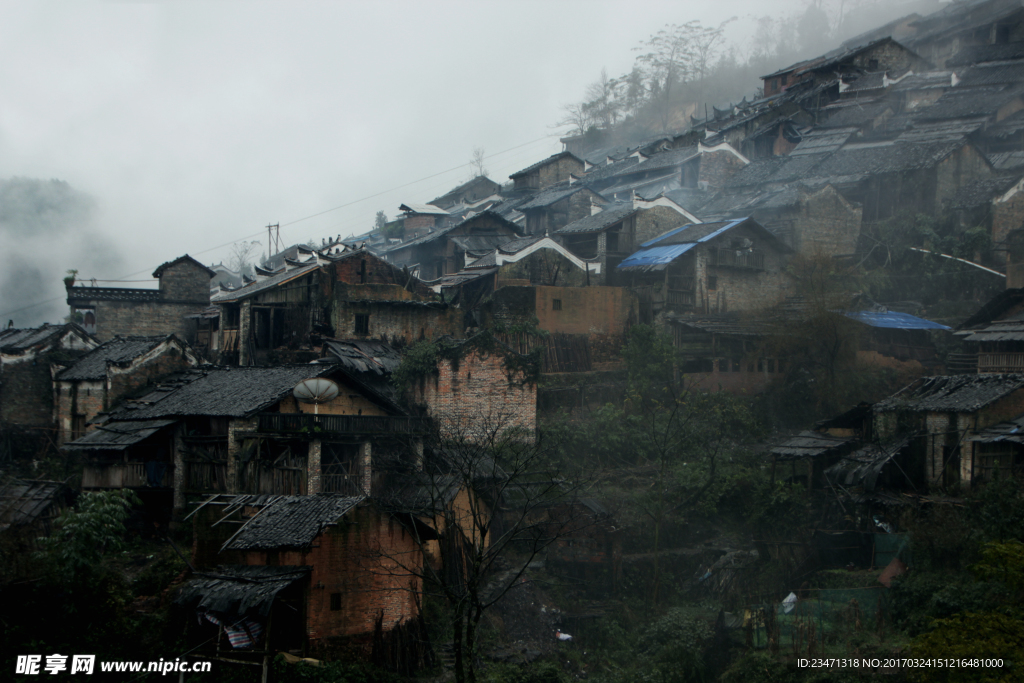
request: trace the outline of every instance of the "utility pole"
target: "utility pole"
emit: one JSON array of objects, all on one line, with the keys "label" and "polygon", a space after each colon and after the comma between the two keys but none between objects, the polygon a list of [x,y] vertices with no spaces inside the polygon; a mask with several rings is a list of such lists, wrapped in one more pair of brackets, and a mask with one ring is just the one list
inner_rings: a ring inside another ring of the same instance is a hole
[{"label": "utility pole", "polygon": [[268,229],[268,261],[273,254],[281,251],[279,232],[280,227],[278,222],[277,224],[269,224],[265,227]]}]

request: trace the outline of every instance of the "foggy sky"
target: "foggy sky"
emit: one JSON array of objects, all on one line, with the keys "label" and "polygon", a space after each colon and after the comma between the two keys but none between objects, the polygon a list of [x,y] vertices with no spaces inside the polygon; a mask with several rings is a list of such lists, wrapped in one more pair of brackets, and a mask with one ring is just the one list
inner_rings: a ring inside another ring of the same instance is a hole
[{"label": "foggy sky", "polygon": [[[759,0],[724,0],[720,2],[641,1],[367,2],[0,2],[0,179],[60,179],[88,211],[61,217],[59,230],[47,232],[23,221],[0,234],[0,317],[22,327],[60,319],[64,303],[8,314],[30,289],[41,288],[37,301],[61,295],[64,270],[78,267],[80,279],[147,278],[157,265],[187,252],[208,264],[229,259],[225,243],[255,235],[267,246],[263,225],[280,221],[283,244],[367,231],[379,209],[394,217],[401,202],[427,202],[470,176],[467,164],[475,146],[485,148],[490,178],[503,183],[510,173],[561,149],[554,123],[562,105],[579,99],[603,67],[612,75],[628,72],[636,53],[630,49],[664,25],[698,19],[709,25],[739,15],[729,34],[741,52],[755,17],[775,11]],[[346,204],[351,206],[305,220],[298,220]],[[781,2],[781,12],[800,8]]]}]

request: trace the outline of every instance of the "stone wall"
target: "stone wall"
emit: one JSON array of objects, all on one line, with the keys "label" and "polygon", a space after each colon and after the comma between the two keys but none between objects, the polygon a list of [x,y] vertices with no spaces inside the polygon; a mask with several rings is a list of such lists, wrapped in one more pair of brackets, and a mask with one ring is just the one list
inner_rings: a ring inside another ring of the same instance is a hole
[{"label": "stone wall", "polygon": [[851,254],[855,252],[860,233],[862,212],[860,207],[855,207],[829,184],[817,192],[803,197],[791,218],[792,222],[791,245],[798,253],[806,256],[825,255],[831,256]]},{"label": "stone wall", "polygon": [[692,221],[670,207],[656,206],[637,212],[635,219],[635,240],[634,249],[643,243],[661,235],[675,228],[691,223]]},{"label": "stone wall", "polygon": [[48,427],[52,425],[53,415],[53,391],[50,367],[44,356],[37,356],[14,363],[4,362],[0,376],[0,423],[10,423],[25,427]]},{"label": "stone wall", "polygon": [[571,157],[566,156],[561,158],[538,169],[539,175],[539,182],[538,189],[542,189],[558,182],[567,181],[570,174],[574,174],[579,177],[583,174],[584,164]]},{"label": "stone wall", "polygon": [[718,150],[701,153],[698,177],[698,187],[706,186],[713,190],[721,189],[730,178],[747,164],[728,150]]},{"label": "stone wall", "polygon": [[992,221],[991,226],[991,240],[995,248],[1006,242],[1010,232],[1024,228],[1024,192],[1017,191],[1004,201],[994,201],[991,206]]},{"label": "stone wall", "polygon": [[[554,249],[540,249],[513,263],[507,263],[501,266],[497,274],[497,287],[501,287],[503,281],[515,280],[520,281],[528,281],[532,284],[539,285],[582,287],[586,285],[587,273]],[[597,276],[592,273],[592,277],[596,281]]]},{"label": "stone wall", "polygon": [[934,201],[931,210],[936,215],[941,215],[944,205],[953,195],[957,191],[971,181],[978,178],[990,176],[993,172],[991,167],[982,155],[972,145],[966,144],[961,148],[954,152],[936,167],[936,185]]}]

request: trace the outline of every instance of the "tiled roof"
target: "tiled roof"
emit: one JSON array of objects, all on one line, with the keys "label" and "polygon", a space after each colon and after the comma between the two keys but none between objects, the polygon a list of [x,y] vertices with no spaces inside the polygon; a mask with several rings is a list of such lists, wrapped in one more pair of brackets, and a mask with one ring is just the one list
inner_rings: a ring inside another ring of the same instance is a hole
[{"label": "tiled roof", "polygon": [[106,378],[108,364],[118,365],[126,364],[150,351],[169,338],[164,336],[156,337],[119,337],[106,342],[75,361],[74,364],[58,373],[55,379],[62,380],[97,380]]},{"label": "tiled roof", "polygon": [[771,449],[770,453],[779,460],[792,460],[823,456],[830,453],[835,453],[839,449],[853,443],[852,439],[810,431],[805,431]]},{"label": "tiled roof", "polygon": [[248,550],[309,547],[317,536],[327,527],[336,523],[365,498],[322,493],[308,496],[278,496],[257,514],[244,523],[232,539],[225,543],[224,549]]},{"label": "tiled roof", "polygon": [[965,88],[961,86],[945,93],[931,105],[915,113],[915,119],[959,119],[982,116],[991,116],[1008,103],[1021,97],[1021,91],[1018,87],[996,86],[973,88]]},{"label": "tiled roof", "polygon": [[575,234],[599,232],[612,226],[628,217],[637,211],[631,202],[621,204],[609,205],[600,212],[573,222],[555,231],[555,234]]},{"label": "tiled roof", "polygon": [[516,207],[520,211],[524,212],[531,209],[544,208],[563,200],[578,192],[590,189],[581,184],[575,184],[571,186],[566,183],[558,183],[543,190],[528,200]]},{"label": "tiled roof", "polygon": [[0,486],[0,531],[15,526],[30,524],[46,514],[52,505],[62,502],[62,494],[70,498],[70,493],[66,485],[61,482],[40,480],[12,480]]},{"label": "tiled roof", "polygon": [[79,450],[110,450],[121,451],[150,437],[164,427],[175,424],[176,420],[149,420],[147,421],[108,421],[80,438],[65,444],[62,449],[74,451]]},{"label": "tiled roof", "polygon": [[272,405],[290,394],[295,385],[303,379],[324,376],[336,370],[329,364],[304,364],[269,367],[211,367],[184,373],[178,379],[166,382],[145,396],[125,403],[111,413],[114,419],[145,420],[193,415],[232,417],[246,417]]},{"label": "tiled roof", "polygon": [[997,170],[1005,171],[1019,169],[1024,167],[1024,151],[1013,151],[1009,152],[988,153],[987,158],[994,168]]},{"label": "tiled roof", "polygon": [[60,336],[65,330],[65,326],[52,326],[45,324],[38,328],[16,329],[12,328],[0,330],[0,350],[9,353],[16,353],[25,351],[35,346],[52,340]]},{"label": "tiled roof", "polygon": [[766,79],[788,73],[794,73],[799,74],[814,70],[823,70],[828,68],[882,43],[888,41],[898,44],[889,37],[885,37],[864,44],[848,46],[842,46],[814,58],[796,63],[760,78]]},{"label": "tiled roof", "polygon": [[584,161],[568,151],[563,151],[533,164],[525,168],[510,175],[509,177],[513,179],[520,176],[527,174],[543,166],[562,158],[569,158],[574,159],[579,162],[582,167]]},{"label": "tiled roof", "polygon": [[917,380],[892,396],[876,404],[876,412],[910,411],[919,412],[974,412],[1024,387],[1024,375],[1016,374],[983,374],[925,377]]},{"label": "tiled roof", "polygon": [[173,601],[177,604],[187,606],[200,612],[209,612],[217,615],[267,617],[270,613],[274,599],[280,591],[310,575],[311,567],[301,566],[230,565],[217,567],[214,571],[198,571],[180,590]]},{"label": "tiled roof", "polygon": [[855,127],[838,128],[816,129],[804,134],[800,143],[791,151],[790,156],[799,156],[809,154],[816,154],[836,151],[860,130]]},{"label": "tiled roof", "polygon": [[899,134],[895,141],[916,143],[927,142],[942,142],[962,140],[967,136],[979,130],[986,123],[986,117],[973,117],[973,118],[931,121],[914,121],[911,127]]},{"label": "tiled roof", "polygon": [[156,268],[152,275],[155,278],[159,278],[165,269],[177,265],[181,263],[190,262],[206,271],[212,279],[217,273],[187,254],[186,254],[171,261],[165,262]]},{"label": "tiled roof", "polygon": [[946,60],[945,65],[951,67],[969,66],[989,62],[1024,59],[1024,42],[1016,42],[991,45],[974,45],[962,47],[956,55]]},{"label": "tiled roof", "polygon": [[953,209],[966,209],[988,204],[995,198],[1004,193],[1020,180],[1020,176],[1004,176],[1006,177],[985,178],[974,180],[961,187],[947,202],[947,207]]},{"label": "tiled roof", "polygon": [[1014,60],[977,64],[958,74],[960,81],[958,88],[978,86],[988,86],[1006,84],[1018,84],[1024,82],[1024,60]]},{"label": "tiled roof", "polygon": [[402,211],[415,214],[448,215],[448,212],[438,207],[428,204],[404,203],[398,208]]},{"label": "tiled roof", "polygon": [[211,303],[224,303],[235,302],[265,291],[303,276],[317,269],[318,265],[314,263],[309,265],[292,269],[256,282],[239,289],[220,293],[211,298]]}]

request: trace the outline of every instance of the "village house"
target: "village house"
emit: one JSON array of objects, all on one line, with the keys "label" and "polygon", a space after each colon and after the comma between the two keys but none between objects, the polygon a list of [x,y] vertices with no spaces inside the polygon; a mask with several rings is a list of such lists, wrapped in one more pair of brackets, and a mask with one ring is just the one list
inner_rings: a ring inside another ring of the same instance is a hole
[{"label": "village house", "polygon": [[0,431],[4,438],[0,439],[0,460],[11,458],[23,459],[35,456],[51,442],[56,441],[54,393],[52,382],[52,363],[67,362],[97,347],[99,343],[75,323],[53,326],[45,324],[37,328],[17,329],[10,326],[0,331]]},{"label": "village house", "polygon": [[993,470],[1004,466],[1005,450],[991,430],[1006,431],[1001,424],[1024,416],[1024,374],[982,374],[927,377],[920,378],[892,396],[874,405],[874,429],[882,442],[908,435],[915,458],[923,464],[924,480],[928,486],[937,488],[958,486],[968,488]]},{"label": "village house", "polygon": [[578,181],[570,181],[550,186],[526,200],[517,204],[515,209],[525,215],[525,234],[530,236],[539,235],[548,235],[575,221],[599,212],[607,202],[603,196],[586,187]]},{"label": "village house", "polygon": [[57,368],[53,377],[54,421],[57,426],[57,445],[79,438],[90,428],[89,422],[101,412],[111,409],[124,395],[137,391],[161,377],[199,365],[202,360],[189,346],[173,335],[162,337],[117,337],[102,344],[61,369]]},{"label": "village house", "polygon": [[11,479],[0,485],[0,586],[15,580],[29,580],[34,578],[31,573],[34,569],[33,554],[40,549],[38,540],[49,535],[53,529],[53,524],[62,512],[74,502],[75,494],[66,482],[38,480],[23,480]]},{"label": "village house", "polygon": [[956,212],[959,224],[962,229],[982,227],[988,230],[994,252],[987,256],[1001,268],[1005,263],[1007,246],[1010,233],[1024,226],[1024,178],[1018,173],[1011,175],[980,179],[967,184],[955,193],[949,200],[947,204],[948,209]]},{"label": "village house", "polygon": [[538,192],[558,183],[566,181],[570,174],[580,177],[584,172],[584,161],[571,153],[563,151],[540,161],[510,175],[515,191],[529,191]]},{"label": "village house", "polygon": [[175,334],[184,341],[194,340],[194,322],[191,316],[200,313],[210,305],[210,284],[217,273],[189,256],[185,255],[161,265],[153,273],[153,277],[158,279],[158,289],[141,289],[110,287],[75,286],[73,278],[66,279],[67,299],[74,320],[81,317],[83,328],[103,342],[118,336],[140,335],[145,336]]},{"label": "village house", "polygon": [[404,344],[445,334],[461,336],[464,329],[462,313],[438,300],[435,294],[412,274],[385,261],[363,248],[324,256],[318,256],[265,277],[258,274],[257,281],[240,289],[220,293],[212,299],[218,310],[217,316],[209,322],[211,341],[209,355],[224,363],[244,365],[316,359],[319,355],[315,348],[319,338],[377,338]]},{"label": "village house", "polygon": [[664,195],[649,201],[631,197],[629,202],[608,204],[599,212],[575,221],[555,231],[554,236],[574,254],[582,259],[599,264],[604,275],[593,284],[621,284],[614,279],[615,268],[622,259],[635,251],[636,245],[686,223],[698,223],[702,221]]},{"label": "village house", "polygon": [[1018,3],[1011,0],[989,0],[973,3],[954,3],[911,23],[914,33],[907,42],[917,53],[934,62],[937,66],[950,65],[952,59],[962,54],[969,56],[975,49],[987,46],[997,47],[1020,42],[1024,37],[1024,13]]},{"label": "village house", "polygon": [[639,245],[640,249],[618,264],[617,270],[630,280],[630,286],[649,302],[653,315],[671,312],[722,312],[766,308],[784,297],[789,287],[788,276],[783,269],[791,249],[751,218],[742,218],[736,220],[683,226]]},{"label": "village house", "polygon": [[502,188],[500,184],[491,180],[485,176],[478,176],[454,188],[445,194],[431,201],[428,205],[447,210],[458,205],[473,205],[483,200],[499,197]]},{"label": "village house", "polygon": [[[423,562],[421,549],[398,517],[385,511],[366,496],[322,493],[302,496],[215,496],[205,500],[195,513],[196,544],[192,562],[200,569],[174,599],[201,618],[192,635],[204,655],[254,664],[283,650],[295,656],[329,660],[354,655],[409,674],[423,664],[428,652],[420,619],[421,580],[415,573]],[[221,520],[235,522],[219,526]]]},{"label": "village house", "polygon": [[966,353],[958,357],[959,364],[957,368],[959,372],[984,374],[1024,372],[1024,289],[1010,288],[1000,293],[973,315],[961,324],[955,333],[964,343]]},{"label": "village house", "polygon": [[781,93],[794,85],[808,81],[814,85],[832,82],[850,75],[884,71],[898,75],[910,70],[920,70],[930,65],[924,58],[889,37],[885,37],[865,44],[853,46],[843,46],[820,56],[794,64],[762,77],[764,97],[771,97]]},{"label": "village house", "polygon": [[485,210],[453,225],[424,234],[416,238],[379,250],[379,254],[395,267],[407,269],[418,277],[430,281],[458,271],[474,260],[492,251],[501,244],[519,238],[518,226],[496,212]]},{"label": "village house", "polygon": [[[380,459],[416,459],[416,439],[430,429],[427,421],[412,417],[389,395],[362,378],[374,371],[342,362],[266,367],[209,367],[194,369],[154,387],[149,393],[123,403],[109,412],[95,430],[65,445],[64,450],[81,454],[86,458],[83,489],[133,488],[169,511],[172,494],[174,511],[182,511],[190,494],[235,493],[301,495],[323,492],[369,495],[372,483],[371,454]],[[292,392],[303,380],[328,379],[339,388],[336,396],[317,405],[296,400]]]}]

